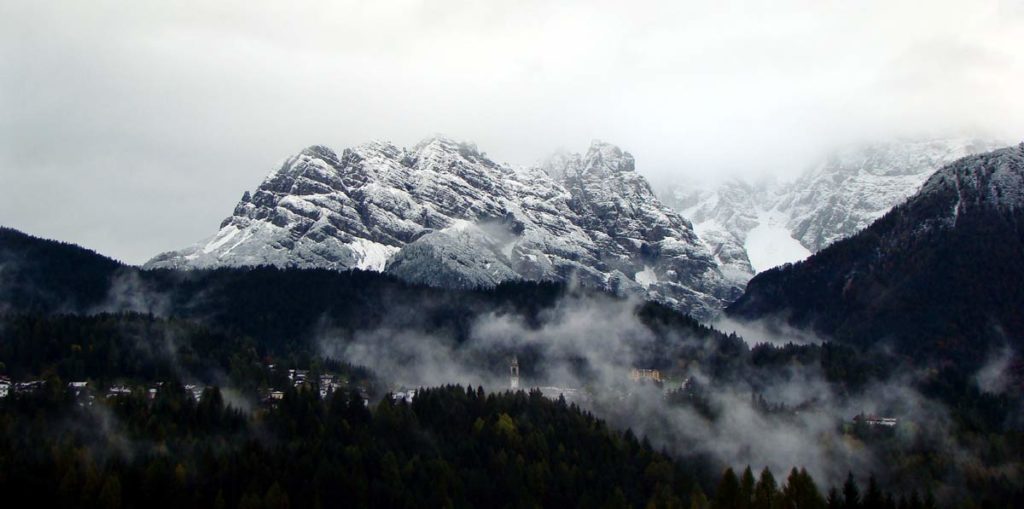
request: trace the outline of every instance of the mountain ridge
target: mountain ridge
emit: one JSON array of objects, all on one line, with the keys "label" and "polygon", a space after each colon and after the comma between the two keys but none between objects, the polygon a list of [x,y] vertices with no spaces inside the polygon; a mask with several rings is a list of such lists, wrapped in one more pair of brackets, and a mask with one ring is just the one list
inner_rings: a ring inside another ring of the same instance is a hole
[{"label": "mountain ridge", "polygon": [[739,294],[739,288],[722,275],[712,256],[694,233],[690,223],[658,200],[646,179],[636,172],[632,155],[610,144],[595,141],[585,154],[566,154],[558,161],[551,160],[542,168],[514,168],[491,161],[473,145],[433,136],[406,150],[386,142],[372,142],[338,153],[324,146],[309,146],[269,175],[254,192],[246,192],[214,236],[182,250],[160,254],[145,264],[146,268],[200,268],[253,265],[386,271],[413,282],[464,288],[492,286],[507,280],[570,281],[618,293],[646,297],[707,319]]},{"label": "mountain ridge", "polygon": [[1024,336],[1024,323],[1019,312],[1024,300],[1024,143],[977,155],[967,156],[943,167],[926,181],[919,192],[856,235],[840,241],[801,262],[767,271],[752,278],[743,296],[727,308],[727,314],[739,319],[780,319],[794,326],[811,328],[825,336],[866,346],[890,340],[903,354],[960,358],[979,363],[991,348],[1007,343],[1020,345]]}]

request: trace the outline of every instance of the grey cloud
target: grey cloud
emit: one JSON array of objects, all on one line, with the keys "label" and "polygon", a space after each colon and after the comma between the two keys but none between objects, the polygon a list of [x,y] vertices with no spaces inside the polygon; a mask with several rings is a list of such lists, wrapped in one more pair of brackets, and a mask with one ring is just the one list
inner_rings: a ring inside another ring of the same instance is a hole
[{"label": "grey cloud", "polygon": [[1012,2],[959,0],[808,5],[803,2],[728,4],[650,1],[628,4],[617,2],[352,2],[318,3],[236,2],[135,3],[14,0],[3,4],[0,31],[0,223],[80,243],[133,263],[208,235],[245,189],[250,189],[275,162],[314,142],[341,148],[381,137],[406,146],[435,131],[475,142],[499,161],[531,165],[558,147],[581,147],[594,138],[612,140],[634,153],[640,171],[661,180],[675,175],[732,172],[794,172],[829,144],[923,129],[982,130],[1011,139],[1024,135],[1024,100],[1015,88],[1024,76],[1024,67],[1015,52],[1024,16]]}]

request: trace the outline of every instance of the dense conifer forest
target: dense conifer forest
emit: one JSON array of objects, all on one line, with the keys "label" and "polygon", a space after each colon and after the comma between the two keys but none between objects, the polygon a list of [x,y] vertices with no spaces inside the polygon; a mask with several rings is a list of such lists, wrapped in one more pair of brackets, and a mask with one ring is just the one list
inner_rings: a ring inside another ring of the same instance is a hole
[{"label": "dense conifer forest", "polygon": [[[488,290],[454,291],[415,286],[376,273],[260,268],[190,272],[142,271],[70,245],[36,239],[12,230],[0,230],[0,255],[4,269],[0,289],[0,375],[12,382],[9,396],[0,400],[0,490],[11,497],[32,496],[39,504],[90,507],[415,507],[865,507],[1009,507],[1021,504],[1024,440],[1020,390],[981,391],[971,365],[921,363],[914,356],[853,342],[750,345],[736,334],[724,334],[657,304],[631,304],[639,333],[651,336],[634,361],[666,374],[660,405],[689,412],[712,430],[731,419],[723,390],[741,393],[760,422],[788,426],[804,413],[826,411],[826,403],[811,400],[788,404],[778,388],[801,384],[799,373],[816,372],[838,404],[872,398],[872,391],[909,390],[942,407],[942,430],[926,416],[902,415],[894,428],[878,427],[837,413],[825,428],[849,447],[866,451],[879,460],[870,466],[849,465],[849,481],[816,479],[800,463],[766,472],[762,465],[731,464],[707,452],[700,443],[646,426],[648,434],[631,430],[656,419],[628,388],[612,398],[582,404],[534,392],[474,387],[417,388],[415,398],[394,395],[389,375],[325,355],[314,334],[327,323],[340,338],[383,326],[447,338],[455,345],[470,340],[479,317],[508,312],[539,330],[566,298],[619,307],[616,297],[549,283],[514,283]],[[528,345],[518,351],[528,378],[541,353]],[[478,359],[502,374],[509,350]],[[700,366],[703,379],[672,379],[686,366]]]},{"label": "dense conifer forest", "polygon": [[276,405],[247,412],[226,406],[218,388],[206,388],[198,403],[179,385],[167,384],[154,399],[137,393],[108,398],[83,406],[52,379],[41,392],[0,402],[0,488],[9,500],[31,500],[44,506],[119,507],[524,507],[863,508],[924,509],[938,506],[932,493],[885,494],[872,477],[863,492],[851,475],[843,486],[823,490],[805,470],[795,468],[779,481],[767,468],[756,477],[748,466],[739,476],[728,467],[707,494],[699,482],[700,471],[655,449],[629,431],[619,432],[565,400],[550,400],[537,392],[486,394],[483,390],[457,386],[423,389],[411,404],[389,398],[369,409],[358,393],[339,391],[322,400],[311,389],[289,389]]}]

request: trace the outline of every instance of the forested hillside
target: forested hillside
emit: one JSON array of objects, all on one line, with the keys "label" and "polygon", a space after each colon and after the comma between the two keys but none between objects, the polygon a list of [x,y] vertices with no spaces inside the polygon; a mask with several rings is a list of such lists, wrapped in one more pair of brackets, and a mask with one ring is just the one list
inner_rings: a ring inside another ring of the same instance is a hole
[{"label": "forested hillside", "polygon": [[968,157],[946,167],[930,178],[919,193],[853,237],[840,241],[802,262],[766,271],[753,279],[744,295],[726,310],[731,316],[746,320],[771,319],[814,330],[828,338],[863,347],[886,346],[923,364],[938,361],[976,370],[992,352],[1005,346],[1024,347],[1024,218],[1021,188],[1024,177],[1024,145]]}]

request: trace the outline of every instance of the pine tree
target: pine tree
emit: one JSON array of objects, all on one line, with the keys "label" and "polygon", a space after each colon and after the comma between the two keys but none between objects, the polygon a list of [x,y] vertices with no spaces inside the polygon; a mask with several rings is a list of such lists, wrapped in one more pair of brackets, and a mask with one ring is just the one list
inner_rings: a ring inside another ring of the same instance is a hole
[{"label": "pine tree", "polygon": [[654,493],[646,505],[646,509],[682,509],[682,502],[665,484],[660,484],[655,487]]},{"label": "pine tree", "polygon": [[817,509],[825,507],[825,501],[818,490],[811,476],[803,469],[798,470],[793,468],[782,491],[781,497],[784,506],[796,509]]},{"label": "pine tree", "polygon": [[740,506],[740,483],[731,466],[725,470],[717,487],[712,505],[712,509],[734,509]]},{"label": "pine tree", "polygon": [[829,491],[828,498],[827,496],[826,503],[828,509],[842,509],[843,506],[843,502],[836,488],[833,486]]},{"label": "pine tree", "polygon": [[873,474],[869,477],[868,486],[861,505],[866,509],[875,509],[884,507],[884,498],[882,493]]},{"label": "pine tree", "polygon": [[843,486],[843,509],[860,509],[862,506],[858,487],[851,472],[848,472],[847,478]]},{"label": "pine tree", "polygon": [[752,507],[754,495],[755,484],[756,482],[750,466],[747,465],[740,479],[740,492],[739,509],[748,509]]},{"label": "pine tree", "polygon": [[695,485],[690,497],[690,509],[709,509],[710,504],[705,494],[699,485]]},{"label": "pine tree", "polygon": [[753,509],[772,509],[778,496],[778,491],[777,484],[770,470],[766,466],[762,471],[754,490]]}]

